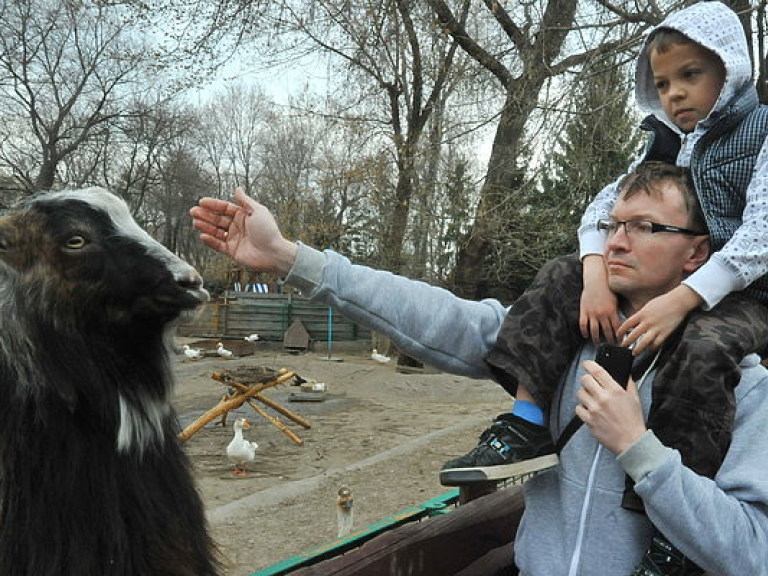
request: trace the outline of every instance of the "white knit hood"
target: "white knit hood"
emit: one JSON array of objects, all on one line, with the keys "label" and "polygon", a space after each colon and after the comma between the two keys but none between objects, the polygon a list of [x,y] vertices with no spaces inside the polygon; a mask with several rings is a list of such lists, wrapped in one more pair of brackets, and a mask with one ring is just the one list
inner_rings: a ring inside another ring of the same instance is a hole
[{"label": "white knit hood", "polygon": [[[713,108],[713,112],[721,111],[740,92],[744,85],[752,81],[752,69],[746,37],[741,23],[735,12],[722,3],[715,1],[707,1],[698,3],[672,14],[650,32],[659,28],[670,28],[680,32],[692,40],[717,54],[725,64],[726,78],[720,96]],[[670,126],[674,128],[672,121],[665,114],[659,100],[646,50],[648,38],[647,38],[637,62],[635,78],[635,94],[638,107],[647,114],[653,114]],[[710,111],[710,116],[702,122],[707,122],[713,115]]]}]

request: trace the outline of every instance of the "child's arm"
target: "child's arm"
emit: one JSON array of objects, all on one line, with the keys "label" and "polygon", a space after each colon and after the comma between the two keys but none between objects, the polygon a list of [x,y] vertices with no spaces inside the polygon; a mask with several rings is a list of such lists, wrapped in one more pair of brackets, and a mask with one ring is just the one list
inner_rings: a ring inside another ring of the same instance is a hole
[{"label": "child's arm", "polygon": [[652,349],[660,347],[671,333],[683,320],[688,313],[698,307],[709,310],[715,306],[729,293],[743,289],[768,272],[768,187],[768,141],[763,146],[756,162],[753,177],[746,192],[746,202],[742,223],[723,247],[712,255],[709,260],[674,290],[647,303],[645,307],[626,321],[617,333],[619,340],[632,329],[632,332],[623,343],[630,344],[638,340],[635,350],[636,355],[647,348]]},{"label": "child's arm", "polygon": [[700,295],[704,301],[703,308],[708,311],[730,293],[744,289],[761,277],[768,273],[768,140],[763,145],[756,162],[752,179],[745,194],[746,202],[742,217],[742,222],[730,238],[718,251],[714,252],[711,259],[683,282]]},{"label": "child's arm", "polygon": [[[619,184],[625,175],[624,175],[601,190],[585,210],[578,232],[581,258],[583,263],[583,280],[584,286],[581,298],[579,323],[582,336],[591,339],[596,346],[602,337],[611,344],[615,341],[615,334],[621,323],[618,314],[618,303],[616,295],[611,292],[608,286],[603,256],[604,239],[597,228],[597,221],[610,216],[618,194]],[[629,168],[629,173],[642,159],[638,159]]]},{"label": "child's arm", "polygon": [[583,258],[583,268],[584,288],[581,296],[580,311],[580,330],[583,338],[590,338],[596,346],[600,343],[602,333],[607,342],[612,343],[616,341],[616,333],[621,324],[618,312],[618,299],[608,286],[604,258],[600,255],[591,254]]},{"label": "child's arm", "polygon": [[699,295],[688,286],[682,284],[669,292],[650,300],[637,312],[625,321],[617,331],[617,337],[622,344],[628,346],[635,344],[633,352],[636,357],[646,349],[653,350],[659,348],[670,334],[674,331],[691,311],[700,306],[704,301]]}]

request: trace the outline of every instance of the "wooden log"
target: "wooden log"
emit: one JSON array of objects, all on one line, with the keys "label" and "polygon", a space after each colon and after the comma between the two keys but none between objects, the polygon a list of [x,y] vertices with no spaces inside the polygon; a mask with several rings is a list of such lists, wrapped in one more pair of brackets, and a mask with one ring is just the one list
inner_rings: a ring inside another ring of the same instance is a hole
[{"label": "wooden log", "polygon": [[298,445],[303,446],[304,442],[301,438],[288,428],[277,418],[273,417],[260,407],[256,403],[254,400],[249,398],[247,401],[257,414],[272,424],[292,441]]},{"label": "wooden log", "polygon": [[[259,393],[252,395],[255,399],[285,416],[306,429],[311,429],[311,423],[306,419],[276,402]],[[245,392],[249,387],[239,383],[230,383],[230,385],[240,392]]]},{"label": "wooden log", "polygon": [[[239,393],[228,400],[219,403],[205,413],[179,433],[178,438],[183,443],[207,424],[226,412],[230,411],[239,407],[252,396],[267,388],[273,387],[294,377],[294,372],[286,371],[273,380],[262,384],[257,384],[247,387],[247,391]],[[217,380],[223,376],[215,372],[211,377]]]},{"label": "wooden log", "polygon": [[280,404],[260,394],[255,394],[254,398],[290,419],[304,428],[309,429],[312,427],[310,422],[298,414],[286,408]]}]

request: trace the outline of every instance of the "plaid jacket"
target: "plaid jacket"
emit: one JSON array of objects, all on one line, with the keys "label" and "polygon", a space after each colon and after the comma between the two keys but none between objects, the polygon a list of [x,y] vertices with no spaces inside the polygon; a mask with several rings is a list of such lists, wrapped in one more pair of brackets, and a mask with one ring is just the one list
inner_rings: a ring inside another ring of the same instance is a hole
[{"label": "plaid jacket", "polygon": [[[768,106],[759,105],[755,89],[749,85],[735,102],[722,112],[719,119],[696,144],[692,155],[690,168],[698,196],[707,221],[714,251],[720,250],[742,223],[742,216],[746,203],[746,192],[753,176],[753,171],[757,157],[768,136]],[[651,132],[645,159],[666,161],[674,164],[680,147],[680,137],[654,116],[648,116],[640,127]],[[745,289],[744,293],[768,305],[768,274],[761,277]]]}]

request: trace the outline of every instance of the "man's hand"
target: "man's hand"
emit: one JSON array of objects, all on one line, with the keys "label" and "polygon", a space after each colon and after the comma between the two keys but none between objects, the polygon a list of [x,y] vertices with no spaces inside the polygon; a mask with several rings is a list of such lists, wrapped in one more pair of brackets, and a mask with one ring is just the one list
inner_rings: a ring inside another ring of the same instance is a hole
[{"label": "man's hand", "polygon": [[285,275],[289,272],[295,260],[298,246],[283,237],[272,215],[265,207],[246,195],[241,188],[235,188],[235,203],[207,197],[200,200],[199,205],[192,208],[189,213],[193,219],[193,225],[200,233],[201,240],[212,249],[227,255],[239,263],[255,270]]},{"label": "man's hand", "polygon": [[620,454],[645,433],[646,429],[642,408],[636,385],[631,378],[625,391],[600,365],[593,361],[586,361],[583,366],[587,372],[581,379],[582,387],[576,392],[579,403],[575,410],[576,415],[581,419],[600,443],[616,454]]},{"label": "man's hand", "polygon": [[633,353],[636,356],[646,350],[655,350],[662,346],[671,333],[677,328],[690,312],[702,304],[703,300],[698,294],[686,285],[682,284],[672,290],[649,301],[638,311],[626,320],[619,328],[617,335],[622,345],[627,346],[634,344]]},{"label": "man's hand", "polygon": [[603,257],[599,255],[589,255],[584,258],[583,263],[584,288],[581,296],[579,325],[582,336],[591,339],[596,347],[601,341],[601,331],[605,341],[611,344],[616,343],[615,334],[621,324],[620,318],[618,314],[618,297],[608,288],[607,275]]}]

